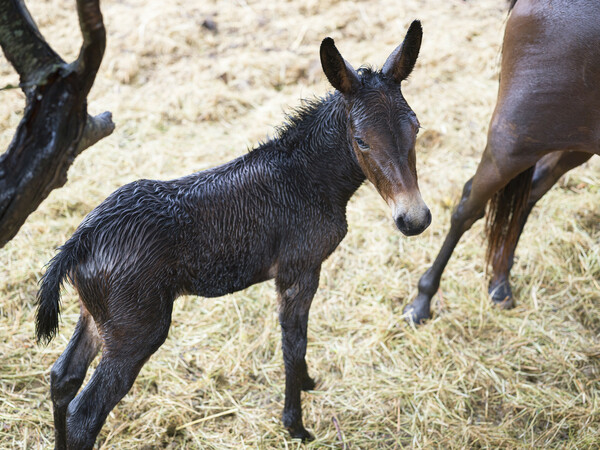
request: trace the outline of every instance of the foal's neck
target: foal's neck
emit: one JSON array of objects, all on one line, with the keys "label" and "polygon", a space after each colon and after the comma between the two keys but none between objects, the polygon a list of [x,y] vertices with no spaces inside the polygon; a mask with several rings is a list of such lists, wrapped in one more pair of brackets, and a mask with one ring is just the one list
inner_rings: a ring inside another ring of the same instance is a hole
[{"label": "foal's neck", "polygon": [[288,121],[279,131],[279,135],[272,143],[277,147],[288,154],[290,159],[294,160],[310,179],[314,180],[314,186],[331,201],[345,208],[350,198],[366,178],[357,161],[351,142],[347,106],[340,92],[335,92],[323,98],[305,102],[300,108],[288,116]]}]

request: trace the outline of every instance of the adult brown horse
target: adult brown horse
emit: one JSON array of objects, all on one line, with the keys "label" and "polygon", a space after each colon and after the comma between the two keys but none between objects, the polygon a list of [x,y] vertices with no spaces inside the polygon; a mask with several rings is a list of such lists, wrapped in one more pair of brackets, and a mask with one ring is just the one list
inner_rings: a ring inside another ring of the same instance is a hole
[{"label": "adult brown horse", "polygon": [[492,300],[504,308],[513,308],[514,302],[509,282],[509,275],[516,246],[528,215],[534,205],[564,173],[588,160],[594,154],[600,154],[600,0],[513,0],[505,32],[498,99],[490,124],[486,147],[474,177],[465,184],[461,200],[452,215],[450,230],[434,263],[418,282],[418,297],[403,310],[413,322],[419,323],[430,317],[430,303],[439,286],[441,275],[459,239],[476,221],[484,216],[486,204],[490,202],[487,221],[488,245],[487,259],[492,268],[489,292]]}]

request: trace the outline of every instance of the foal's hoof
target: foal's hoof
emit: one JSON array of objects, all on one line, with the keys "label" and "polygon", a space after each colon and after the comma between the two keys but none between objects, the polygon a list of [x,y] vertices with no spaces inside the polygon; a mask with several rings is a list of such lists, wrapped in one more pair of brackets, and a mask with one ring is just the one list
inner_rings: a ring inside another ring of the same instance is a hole
[{"label": "foal's hoof", "polygon": [[309,391],[313,390],[316,386],[316,382],[315,381],[312,377],[308,376],[303,380],[301,388],[304,391]]},{"label": "foal's hoof", "polygon": [[419,302],[418,297],[411,303],[410,303],[404,308],[403,313],[405,316],[407,322],[412,324],[419,325],[423,324],[426,320],[430,319],[430,312],[428,304],[423,305],[423,302]]},{"label": "foal's hoof", "polygon": [[302,425],[301,427],[293,429],[288,429],[288,430],[290,434],[293,439],[299,439],[303,442],[309,442],[314,440],[315,439],[313,435],[306,430]]},{"label": "foal's hoof", "polygon": [[511,309],[515,307],[515,302],[512,293],[510,285],[508,281],[501,281],[496,283],[490,284],[488,291],[491,299],[493,303],[501,308],[506,310]]}]

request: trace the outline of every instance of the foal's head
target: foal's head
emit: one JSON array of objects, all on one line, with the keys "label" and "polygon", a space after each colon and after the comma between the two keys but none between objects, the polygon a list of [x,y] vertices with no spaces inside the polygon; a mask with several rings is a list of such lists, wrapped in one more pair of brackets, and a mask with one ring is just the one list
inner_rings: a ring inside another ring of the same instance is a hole
[{"label": "foal's head", "polygon": [[419,21],[413,21],[402,44],[391,53],[380,72],[362,69],[357,72],[340,54],[331,38],[324,39],[321,45],[320,54],[323,69],[330,83],[343,94],[347,106],[352,145],[363,172],[390,206],[398,229],[406,235],[415,235],[424,231],[431,223],[431,213],[422,198],[418,187],[416,167],[415,144],[419,123],[416,116],[401,93],[401,82],[409,76],[416,62],[422,40],[422,29]]}]

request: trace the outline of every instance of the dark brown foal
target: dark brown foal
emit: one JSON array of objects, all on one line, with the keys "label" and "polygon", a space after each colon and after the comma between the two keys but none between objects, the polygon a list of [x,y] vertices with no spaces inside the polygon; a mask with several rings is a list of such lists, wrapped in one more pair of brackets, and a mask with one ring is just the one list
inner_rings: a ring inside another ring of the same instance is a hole
[{"label": "dark brown foal", "polygon": [[487,144],[474,177],[465,184],[462,197],[451,218],[451,228],[434,263],[420,279],[418,296],[404,310],[410,320],[417,323],[429,318],[431,299],[438,289],[442,273],[462,235],[479,219],[484,216],[486,204],[491,200],[488,221],[488,261],[493,268],[489,290],[492,300],[506,308],[515,306],[508,279],[517,242],[531,208],[565,172],[585,162],[594,154],[600,154],[600,2],[587,0],[517,0],[508,21],[505,32],[498,98],[489,128]]},{"label": "dark brown foal", "polygon": [[[57,332],[61,283],[68,278],[80,296],[81,315],[72,339],[51,370],[51,394],[54,407],[56,449],[91,449],[107,416],[129,390],[143,365],[167,338],[174,300],[185,293],[214,298],[274,277],[280,304],[280,319],[285,373],[285,404],[281,421],[292,437],[307,440],[312,438],[302,421],[301,392],[315,387],[305,363],[309,309],[319,283],[321,263],[334,251],[347,232],[346,205],[361,184],[369,178],[391,208],[397,228],[408,236],[422,233],[431,222],[431,214],[421,197],[417,182],[415,145],[419,122],[401,93],[401,82],[409,76],[417,60],[423,32],[417,20],[410,27],[402,44],[390,55],[380,71],[367,68],[356,70],[345,61],[330,38],[324,39],[319,49],[323,70],[335,91],[320,99],[307,102],[279,130],[278,136],[227,164],[170,181],[142,180],[121,187],[90,213],[51,262],[45,274],[38,297],[37,338],[48,342]],[[79,392],[89,365],[101,348],[102,357],[88,384]]]}]

